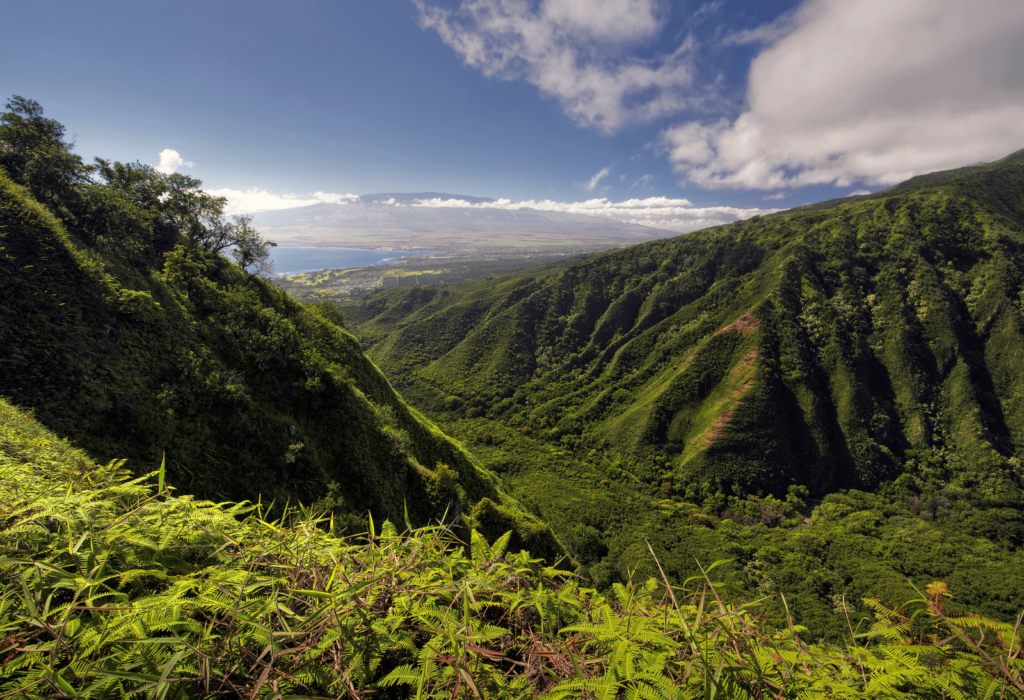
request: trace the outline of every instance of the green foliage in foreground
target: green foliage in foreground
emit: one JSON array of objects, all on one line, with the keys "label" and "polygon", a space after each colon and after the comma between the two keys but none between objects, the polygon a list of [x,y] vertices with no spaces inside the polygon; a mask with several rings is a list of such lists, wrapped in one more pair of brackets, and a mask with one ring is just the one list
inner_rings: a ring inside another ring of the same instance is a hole
[{"label": "green foliage in foreground", "polygon": [[339,697],[496,698],[969,698],[1024,697],[1020,638],[1016,627],[972,616],[950,617],[944,612],[948,589],[936,582],[926,598],[895,611],[872,601],[876,622],[847,646],[808,645],[792,622],[764,619],[761,605],[730,606],[721,602],[707,572],[668,590],[653,579],[616,586],[611,599],[579,586],[574,575],[545,566],[525,553],[507,554],[508,534],[491,545],[474,532],[472,556],[441,527],[400,532],[388,521],[356,540],[331,537],[307,510],[267,523],[257,505],[206,502],[174,495],[163,474],[131,479],[118,462],[99,465],[15,410],[5,407],[0,434],[0,697],[39,698]]},{"label": "green foliage in foreground", "polygon": [[[888,605],[900,604],[933,580],[946,581],[957,593],[957,603],[964,608],[1003,621],[1012,621],[1024,606],[1024,522],[1021,511],[967,490],[906,475],[872,493],[850,489],[815,499],[798,486],[782,497],[747,495],[710,498],[703,504],[690,502],[662,484],[641,483],[598,451],[587,456],[521,434],[519,428],[488,417],[443,424],[444,431],[471,446],[475,455],[496,472],[513,495],[551,525],[568,552],[578,561],[588,584],[605,592],[636,568],[642,576],[660,576],[646,546],[650,541],[669,579],[677,583],[700,573],[697,562],[731,559],[718,569],[718,577],[740,591],[729,599],[756,598],[784,592],[794,621],[810,629],[809,639],[841,640],[847,629],[846,620],[834,614],[838,599],[847,600],[854,626],[868,624],[874,612],[860,603],[863,598],[876,598]],[[780,598],[767,603],[771,615],[785,615]]]}]

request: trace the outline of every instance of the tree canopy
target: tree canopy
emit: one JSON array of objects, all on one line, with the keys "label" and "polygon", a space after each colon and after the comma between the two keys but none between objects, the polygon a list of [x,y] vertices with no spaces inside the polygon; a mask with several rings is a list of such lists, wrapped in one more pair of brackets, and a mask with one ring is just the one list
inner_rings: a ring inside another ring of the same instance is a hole
[{"label": "tree canopy", "polygon": [[199,179],[179,173],[163,174],[143,163],[119,163],[96,158],[94,164],[86,165],[65,139],[65,128],[58,121],[46,118],[42,106],[34,100],[15,95],[5,104],[8,111],[0,115],[0,167],[14,182],[27,188],[36,200],[50,208],[85,244],[116,249],[130,259],[151,264],[179,244],[196,253],[216,255],[232,251],[241,268],[259,275],[272,274],[268,251],[276,243],[265,241],[251,225],[251,217],[226,218],[223,211],[228,200],[205,192]]}]

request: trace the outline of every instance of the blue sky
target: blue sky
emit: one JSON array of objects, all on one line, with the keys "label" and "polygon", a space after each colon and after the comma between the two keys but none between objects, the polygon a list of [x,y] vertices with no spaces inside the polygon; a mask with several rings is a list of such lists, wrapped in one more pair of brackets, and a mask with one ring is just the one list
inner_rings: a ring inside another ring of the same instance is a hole
[{"label": "blue sky", "polygon": [[158,164],[201,178],[208,188],[229,196],[234,210],[277,208],[354,193],[430,191],[569,205],[605,197],[610,207],[590,206],[592,212],[685,230],[770,209],[878,189],[917,173],[995,159],[1024,146],[1024,3],[1001,0],[785,0],[692,2],[660,0],[397,0],[194,2],[35,2],[6,5],[1,93],[35,98],[74,135],[78,154]]}]

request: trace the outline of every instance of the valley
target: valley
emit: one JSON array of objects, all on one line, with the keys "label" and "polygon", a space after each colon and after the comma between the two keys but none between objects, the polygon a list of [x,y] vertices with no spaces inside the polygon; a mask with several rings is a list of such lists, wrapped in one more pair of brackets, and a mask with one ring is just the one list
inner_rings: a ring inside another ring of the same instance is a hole
[{"label": "valley", "polygon": [[[963,604],[1008,616],[1024,602],[1020,479],[1024,422],[1024,316],[1021,303],[1024,157],[1017,154],[995,164],[921,179],[854,202],[769,216],[594,256],[577,263],[454,285],[382,290],[343,308],[348,327],[404,396],[475,452],[537,516],[547,520],[599,589],[638,571],[657,575],[645,547],[650,541],[671,578],[683,581],[711,561],[729,556],[722,572],[741,590],[784,588],[798,621],[826,637],[839,636],[846,621],[834,615],[835,600],[875,596],[894,604],[934,578],[956,583]],[[860,607],[852,617],[868,620],[871,610]]]},{"label": "valley", "polygon": [[269,242],[194,178],[139,163],[83,162],[39,104],[16,96],[0,119],[0,697],[380,697],[869,698],[1024,697],[1019,630],[1024,580],[1024,151],[990,164],[916,178],[881,193],[758,217],[667,239],[630,227],[644,242],[522,246],[515,252],[475,245],[394,265],[266,279]]}]

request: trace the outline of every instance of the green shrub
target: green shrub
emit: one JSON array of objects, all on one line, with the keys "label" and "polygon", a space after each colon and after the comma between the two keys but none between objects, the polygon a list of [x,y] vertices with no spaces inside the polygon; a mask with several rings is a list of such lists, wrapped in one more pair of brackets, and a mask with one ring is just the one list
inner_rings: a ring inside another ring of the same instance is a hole
[{"label": "green shrub", "polygon": [[[656,579],[615,582],[605,564],[590,569],[593,581],[610,586],[609,598],[581,586],[573,575],[509,550],[511,531],[492,542],[473,532],[471,556],[440,527],[400,532],[389,522],[370,526],[357,540],[337,539],[322,529],[327,524],[305,509],[289,510],[277,521],[265,521],[260,506],[179,498],[160,472],[132,480],[119,462],[101,466],[51,435],[29,417],[0,402],[0,631],[3,639],[0,695],[19,698],[232,697],[348,697],[371,694],[388,697],[571,698],[591,696],[689,698],[725,697],[920,698],[1024,697],[1020,638],[1013,625],[950,613],[948,585],[937,582],[903,611],[868,601],[876,622],[849,645],[808,644],[802,626],[765,620],[760,604],[734,606],[719,601],[711,577],[719,563],[675,589],[664,589]],[[488,524],[510,515],[486,499],[477,506],[480,521]],[[777,561],[779,553],[762,548],[765,561]]]}]

